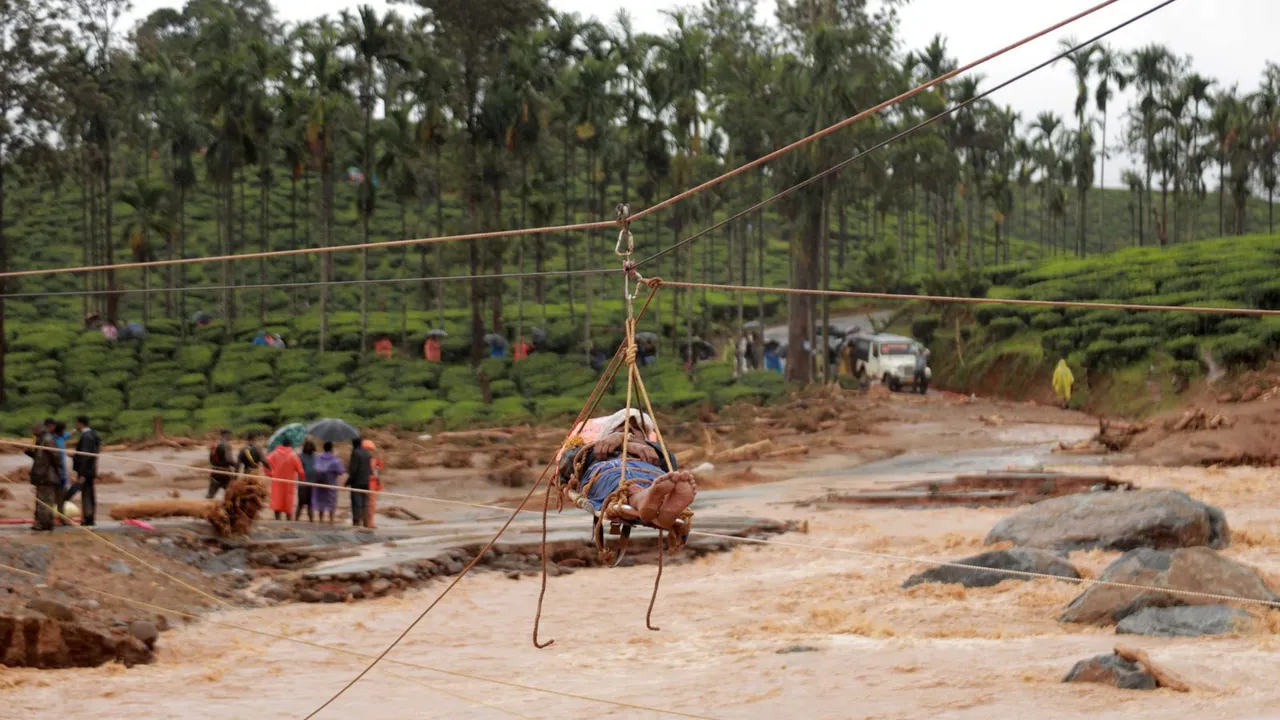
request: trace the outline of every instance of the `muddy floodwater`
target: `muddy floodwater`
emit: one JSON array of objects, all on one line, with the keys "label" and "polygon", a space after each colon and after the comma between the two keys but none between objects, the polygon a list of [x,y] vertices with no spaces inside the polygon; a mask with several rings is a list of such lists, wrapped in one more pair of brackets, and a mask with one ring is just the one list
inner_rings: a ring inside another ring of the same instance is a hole
[{"label": "muddy floodwater", "polygon": [[[585,569],[549,580],[542,635],[557,642],[537,651],[530,638],[538,587],[537,578],[509,579],[499,572],[470,575],[388,658],[471,676],[466,678],[385,661],[319,717],[334,718],[650,718],[671,716],[486,682],[483,678],[713,718],[1152,718],[1267,717],[1280,701],[1280,640],[1271,635],[1206,639],[1123,638],[1191,682],[1192,693],[1136,692],[1059,682],[1077,660],[1111,651],[1118,641],[1113,629],[1060,625],[1054,617],[1078,590],[1064,583],[1008,581],[985,590],[925,584],[905,591],[898,586],[920,566],[789,547],[743,546],[666,569],[652,633],[643,620],[656,568]],[[780,536],[786,542],[942,559],[980,552],[986,531],[1015,509],[831,507],[805,502],[828,492],[861,490],[948,473],[1085,463],[1049,453],[1056,442],[1074,443],[1089,434],[1085,424],[946,425],[946,431],[918,423],[899,431],[921,434],[918,446],[891,458],[867,462],[868,453],[828,454],[785,467],[770,483],[707,492],[699,499],[702,509],[808,521],[807,532]],[[230,629],[201,620],[163,634],[155,665],[58,671],[0,671],[0,716],[17,718],[205,718],[257,720],[305,717],[359,672],[366,659]],[[1280,567],[1280,473],[1271,470],[1155,469],[1128,466],[1104,471],[1143,487],[1180,488],[1225,510],[1234,533],[1228,556],[1258,566],[1273,584]],[[440,582],[392,598],[333,605],[293,605],[220,613],[211,619],[359,653],[377,654],[444,588]],[[1086,575],[1097,575],[1117,554],[1094,551],[1071,555]]]}]

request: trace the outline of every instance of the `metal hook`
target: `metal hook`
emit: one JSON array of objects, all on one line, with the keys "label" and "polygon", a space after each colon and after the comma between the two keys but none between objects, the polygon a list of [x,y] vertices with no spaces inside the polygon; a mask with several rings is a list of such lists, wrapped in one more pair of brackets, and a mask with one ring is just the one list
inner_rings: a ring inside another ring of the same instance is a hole
[{"label": "metal hook", "polygon": [[630,207],[628,203],[621,203],[616,206],[616,220],[619,230],[619,234],[617,242],[615,246],[615,254],[626,258],[634,253],[634,242],[633,237],[629,229],[630,217]]}]

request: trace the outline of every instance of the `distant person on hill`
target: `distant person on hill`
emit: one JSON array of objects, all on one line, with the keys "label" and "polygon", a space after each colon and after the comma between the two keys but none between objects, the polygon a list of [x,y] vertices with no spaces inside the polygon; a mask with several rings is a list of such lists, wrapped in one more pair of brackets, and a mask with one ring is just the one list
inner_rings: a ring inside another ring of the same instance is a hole
[{"label": "distant person on hill", "polygon": [[1066,409],[1069,407],[1074,381],[1074,377],[1072,372],[1064,359],[1060,359],[1059,363],[1055,369],[1052,380],[1054,391],[1063,408]]},{"label": "distant person on hill", "polygon": [[[297,485],[297,507],[295,513],[295,518],[300,521],[302,517],[302,509],[306,507],[308,521],[314,523],[314,500],[317,488],[307,485]],[[318,483],[318,475],[315,470],[316,452],[315,444],[309,440],[304,442],[300,457],[305,477],[306,483]]]},{"label": "distant person on hill", "polygon": [[254,338],[252,342],[253,346],[260,346],[265,347],[270,345],[270,341],[265,330],[260,330]]},{"label": "distant person on hill", "polygon": [[37,531],[53,532],[54,527],[54,513],[58,500],[59,475],[57,469],[57,448],[52,436],[43,425],[34,425],[33,432],[35,446],[24,451],[33,460],[30,472],[30,483],[34,486],[36,502],[32,530]]},{"label": "distant person on hill", "polygon": [[[348,466],[348,478],[345,486],[358,491],[369,491],[373,472],[372,465],[372,454],[364,448],[362,438],[355,438],[352,443],[353,447]],[[352,523],[354,527],[369,527],[368,512],[368,501],[369,497],[367,492],[351,492],[351,501]]]},{"label": "distant person on hill", "polygon": [[526,359],[533,351],[533,346],[526,342],[523,337],[520,337],[514,347],[513,352],[513,361],[518,362]]},{"label": "distant person on hill", "polygon": [[426,339],[423,348],[424,359],[428,362],[433,362],[437,363],[441,361],[441,345],[439,339],[433,336]]},{"label": "distant person on hill", "polygon": [[220,439],[210,451],[210,456],[209,460],[211,467],[215,472],[210,472],[210,481],[206,498],[211,499],[215,498],[219,490],[225,490],[230,483],[236,470],[236,464],[231,446],[232,440],[232,434],[230,430],[223,429],[220,434]]},{"label": "distant person on hill", "polygon": [[235,468],[235,472],[239,474],[261,475],[266,461],[263,451],[257,444],[259,434],[255,432],[249,432],[246,437],[247,443],[240,451],[237,457]]},{"label": "distant person on hill", "polygon": [[108,323],[102,325],[101,330],[102,334],[109,344],[114,342],[118,339],[119,331],[116,325]]},{"label": "distant person on hill", "polygon": [[98,468],[98,454],[101,450],[101,441],[98,435],[90,426],[88,416],[81,415],[77,418],[76,423],[79,435],[75,448],[76,454],[72,459],[72,467],[78,479],[64,496],[64,502],[70,501],[78,492],[81,496],[81,508],[82,526],[94,526],[96,507],[96,479]]},{"label": "distant person on hill", "polygon": [[277,448],[267,457],[266,463],[268,476],[272,478],[270,490],[270,503],[276,519],[292,521],[297,488],[296,481],[305,481],[306,476],[304,467],[293,447],[292,438],[284,437]]},{"label": "distant person on hill", "polygon": [[328,521],[330,525],[334,525],[338,493],[337,488],[339,478],[346,473],[346,468],[342,462],[333,452],[333,442],[325,442],[323,446],[323,452],[316,457],[314,462],[315,482],[319,484],[333,487],[319,488],[312,488],[312,503],[320,519],[321,524],[325,522],[325,515],[328,514]]},{"label": "distant person on hill", "polygon": [[393,345],[391,339],[388,337],[384,336],[376,342],[374,347],[377,354],[385,359],[391,359],[393,354]]}]

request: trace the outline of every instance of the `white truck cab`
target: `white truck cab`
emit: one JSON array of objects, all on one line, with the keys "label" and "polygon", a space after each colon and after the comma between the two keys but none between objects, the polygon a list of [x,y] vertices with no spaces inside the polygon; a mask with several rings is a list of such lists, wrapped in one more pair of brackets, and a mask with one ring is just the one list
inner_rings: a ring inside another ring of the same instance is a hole
[{"label": "white truck cab", "polygon": [[931,370],[926,364],[923,381],[918,383],[915,371],[918,356],[923,353],[927,364],[927,349],[917,341],[906,337],[886,334],[857,335],[851,338],[854,375],[860,378],[867,378],[884,384],[892,391],[896,392],[908,386],[922,394],[926,393],[931,377]]}]

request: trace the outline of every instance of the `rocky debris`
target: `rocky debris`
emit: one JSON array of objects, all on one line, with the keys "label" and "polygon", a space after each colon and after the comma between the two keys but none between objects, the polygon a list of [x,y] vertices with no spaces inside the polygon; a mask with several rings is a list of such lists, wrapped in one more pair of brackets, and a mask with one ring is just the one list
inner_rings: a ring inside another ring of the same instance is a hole
[{"label": "rocky debris", "polygon": [[807,645],[793,645],[776,651],[776,654],[789,654],[815,652],[819,652],[819,648]]},{"label": "rocky debris", "polygon": [[258,590],[258,594],[267,598],[278,601],[286,601],[293,598],[293,589],[288,585],[279,581],[271,581]]},{"label": "rocky debris", "polygon": [[1214,430],[1226,427],[1231,427],[1232,421],[1228,418],[1220,414],[1211,415],[1202,408],[1193,408],[1184,412],[1180,418],[1168,420],[1164,426],[1167,431],[1176,433],[1206,430]]},{"label": "rocky debris", "polygon": [[155,659],[151,649],[141,641],[123,632],[107,632],[73,622],[67,622],[35,614],[24,615],[0,615],[0,664],[10,667],[28,667],[46,669],[81,667],[93,667],[111,662],[119,662],[127,666],[150,663]]},{"label": "rocky debris", "polygon": [[106,563],[108,571],[114,574],[118,574],[128,576],[132,576],[132,569],[126,562],[116,559],[112,559]]},{"label": "rocky debris", "polygon": [[273,551],[265,550],[258,550],[248,554],[247,558],[249,562],[255,565],[263,567],[273,567],[279,562],[279,558]]},{"label": "rocky debris", "polygon": [[1064,679],[1063,683],[1078,683],[1083,682],[1104,684],[1121,689],[1142,690],[1155,690],[1158,686],[1157,679],[1137,663],[1120,657],[1114,654],[1097,656],[1077,662]]},{"label": "rocky debris", "polygon": [[1114,649],[1115,655],[1128,661],[1141,665],[1147,672],[1155,678],[1159,687],[1167,688],[1179,692],[1189,692],[1191,688],[1189,684],[1174,672],[1154,662],[1145,651],[1139,648],[1134,648],[1117,644]]},{"label": "rocky debris", "polygon": [[1044,574],[1068,578],[1080,578],[1079,573],[1074,566],[1059,556],[1035,548],[1012,548],[1012,549],[992,551],[955,561],[957,565],[976,566],[972,567],[941,566],[913,575],[902,584],[903,589],[926,583],[947,583],[960,584],[968,588],[994,586],[1005,580],[1026,580],[1031,578],[980,569],[987,568]]},{"label": "rocky debris", "polygon": [[149,649],[154,649],[155,644],[159,637],[159,629],[154,622],[143,620],[135,620],[130,622],[128,628],[130,635],[140,641]]},{"label": "rocky debris", "polygon": [[1256,624],[1252,615],[1240,609],[1223,605],[1207,605],[1203,606],[1183,606],[1163,608],[1148,607],[1126,617],[1119,622],[1116,629],[1117,634],[1130,634],[1169,637],[1189,637],[1251,633]]},{"label": "rocky debris", "polygon": [[1147,427],[1141,424],[1099,419],[1099,431],[1092,441],[1103,449],[1113,452],[1121,452],[1128,448],[1136,436],[1146,431]]},{"label": "rocky debris", "polygon": [[26,604],[27,609],[41,614],[51,619],[64,621],[68,622],[76,620],[77,615],[76,610],[72,607],[56,601],[44,598],[34,598]]},{"label": "rocky debris", "polygon": [[1129,492],[1084,493],[1046,500],[1022,510],[1000,521],[987,535],[984,543],[1012,542],[1016,545],[1070,551],[1096,548],[1123,551],[1139,548],[1164,549],[1203,546],[1222,549],[1230,542],[1225,514],[1221,510],[1198,501],[1183,492],[1170,490],[1136,490]]},{"label": "rocky debris", "polygon": [[1217,605],[1220,600],[1165,593],[1159,589],[1175,589],[1278,602],[1280,598],[1268,586],[1256,570],[1225,557],[1206,547],[1180,548],[1171,552],[1143,548],[1127,552],[1110,565],[1098,579],[1105,581],[1137,585],[1154,589],[1142,590],[1100,585],[1091,586],[1073,600],[1061,614],[1058,620],[1065,622],[1105,625],[1118,622],[1146,608],[1161,608],[1185,605]]}]

